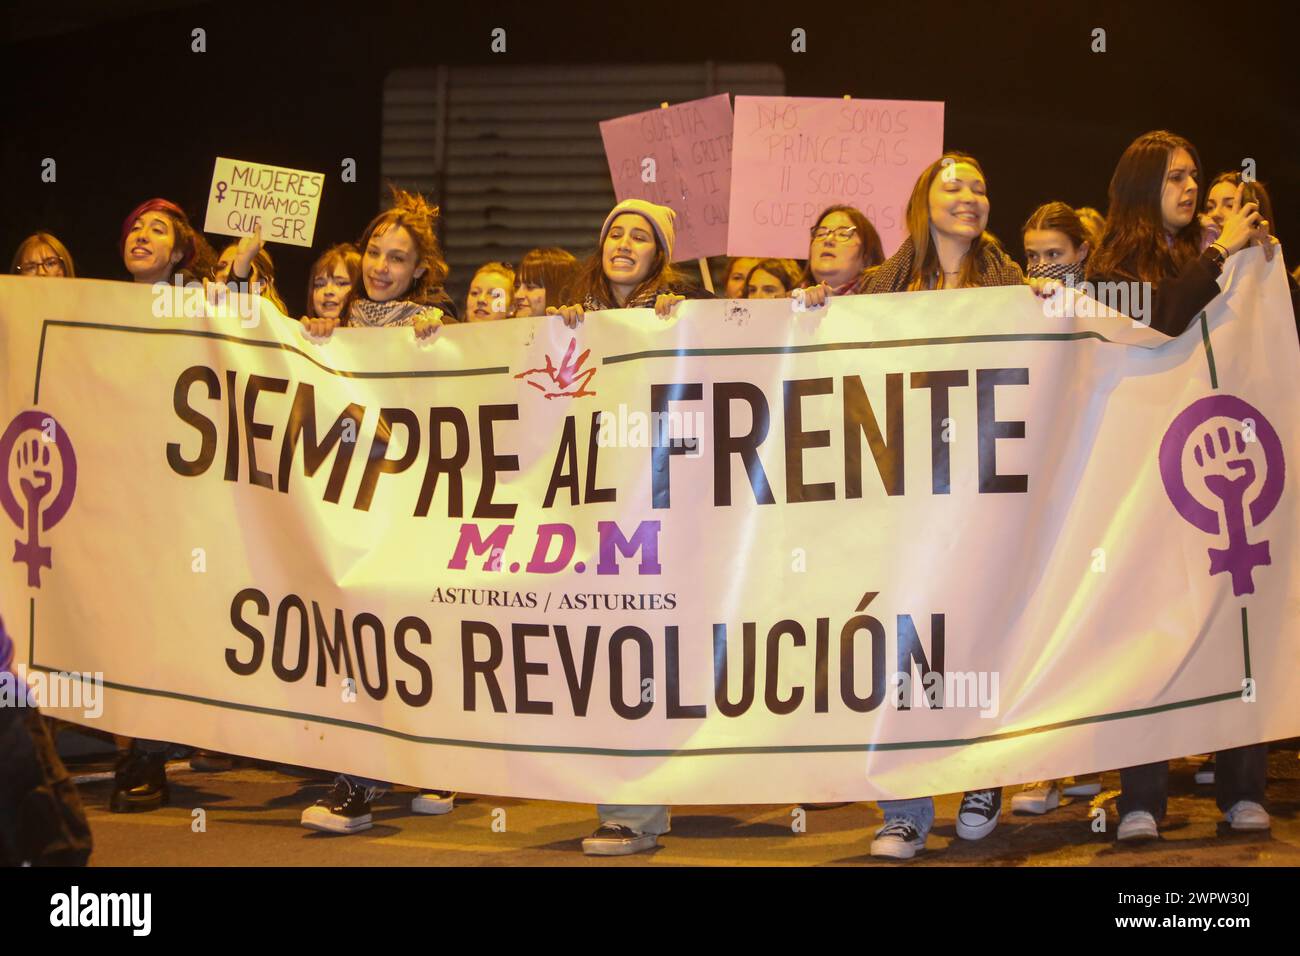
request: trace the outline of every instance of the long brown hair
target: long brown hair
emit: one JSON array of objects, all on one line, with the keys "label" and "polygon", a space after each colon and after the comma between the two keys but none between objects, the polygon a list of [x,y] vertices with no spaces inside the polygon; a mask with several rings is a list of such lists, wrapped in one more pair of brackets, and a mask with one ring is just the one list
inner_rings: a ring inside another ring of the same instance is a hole
[{"label": "long brown hair", "polygon": [[[905,222],[914,252],[911,270],[906,287],[908,291],[935,289],[942,270],[935,245],[932,241],[929,195],[933,183],[945,166],[963,164],[972,166],[987,183],[983,169],[974,157],[957,151],[948,151],[924,170],[914,186],[905,210]],[[991,233],[985,231],[973,240],[962,259],[959,276],[959,286],[964,288],[982,285],[980,265],[986,253],[992,249],[1001,253],[1001,245]]]},{"label": "long brown hair", "polygon": [[[1090,279],[1094,276],[1155,283],[1178,272],[1185,263],[1199,255],[1201,248],[1201,226],[1197,215],[1175,235],[1171,244],[1166,237],[1162,208],[1163,189],[1173,155],[1180,148],[1188,151],[1196,168],[1199,187],[1200,159],[1194,146],[1186,138],[1160,130],[1146,133],[1136,138],[1122,154],[1110,182],[1106,227],[1097,248],[1089,258],[1087,273]],[[1198,188],[1196,213],[1204,206],[1205,191]]]},{"label": "long brown hair", "polygon": [[[581,264],[569,294],[573,304],[581,304],[590,299],[609,309],[621,307],[603,270],[603,241],[593,254]],[[626,301],[631,302],[654,294],[671,290],[676,291],[686,284],[684,274],[680,272],[668,261],[659,239],[657,230],[647,220],[647,226],[655,242],[655,252],[649,275],[632,290]]]}]

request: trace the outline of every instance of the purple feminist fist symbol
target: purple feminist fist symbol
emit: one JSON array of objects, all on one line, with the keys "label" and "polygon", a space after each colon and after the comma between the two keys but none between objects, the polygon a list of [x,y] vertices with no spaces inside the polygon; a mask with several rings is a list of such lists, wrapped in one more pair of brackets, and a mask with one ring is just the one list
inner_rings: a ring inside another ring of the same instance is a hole
[{"label": "purple feminist fist symbol", "polygon": [[[1218,535],[1221,529],[1219,511],[1205,505],[1191,494],[1183,472],[1189,464],[1193,485],[1198,481],[1220,502],[1228,539],[1226,548],[1209,547],[1210,575],[1228,571],[1235,596],[1254,593],[1253,568],[1271,564],[1268,541],[1253,543],[1248,540],[1245,517],[1248,509],[1251,526],[1257,528],[1274,509],[1280,499],[1285,480],[1285,462],[1281,442],[1273,427],[1256,408],[1236,396],[1218,395],[1198,399],[1180,413],[1167,430],[1159,449],[1159,468],[1166,491],[1177,512],[1193,526],[1208,534]],[[1255,498],[1247,506],[1245,496],[1259,475],[1256,460],[1262,458],[1263,479]],[[1184,462],[1190,441],[1192,461]]]},{"label": "purple feminist fist symbol", "polygon": [[[0,465],[4,470],[4,479],[0,484],[0,506],[18,528],[27,532],[26,540],[16,540],[13,561],[28,565],[28,586],[40,587],[40,568],[52,568],[52,549],[40,544],[39,532],[50,529],[60,521],[69,509],[75,492],[77,467],[72,445],[66,433],[50,415],[35,409],[17,415],[0,438]],[[55,460],[61,465],[61,479],[56,490],[52,465]],[[11,477],[17,477],[17,486],[24,500],[21,504],[15,497]]]}]

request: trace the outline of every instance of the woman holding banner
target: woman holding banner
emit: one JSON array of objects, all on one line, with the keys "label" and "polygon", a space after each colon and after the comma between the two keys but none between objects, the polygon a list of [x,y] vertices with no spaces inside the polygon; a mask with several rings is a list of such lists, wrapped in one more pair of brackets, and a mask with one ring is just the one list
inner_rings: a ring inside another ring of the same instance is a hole
[{"label": "woman holding banner", "polygon": [[[866,294],[1024,284],[1024,277],[1018,265],[1004,252],[998,240],[985,230],[990,210],[985,177],[977,159],[959,152],[948,152],[925,169],[916,183],[906,206],[907,236],[894,256],[866,276],[861,288]],[[880,801],[885,821],[871,844],[871,855],[907,860],[923,849],[934,820],[933,797]],[[1001,808],[1001,789],[966,792],[957,815],[956,830],[960,838],[978,841],[997,827]]]},{"label": "woman holding banner", "polygon": [[[600,233],[597,252],[585,262],[570,293],[571,305],[547,309],[548,314],[558,315],[570,329],[584,320],[585,312],[619,308],[653,307],[657,315],[667,318],[678,303],[688,297],[708,297],[687,284],[671,265],[675,234],[675,213],[671,208],[635,198],[619,202],[607,216]],[[601,825],[582,844],[584,854],[599,856],[622,856],[650,850],[656,846],[658,836],[670,830],[670,808],[662,805],[597,805]]]},{"label": "woman holding banner", "polygon": [[444,316],[456,319],[456,308],[442,285],[449,273],[433,229],[439,211],[419,195],[392,187],[393,206],[368,223],[358,244],[361,254],[361,282],[352,286],[340,314],[346,318],[312,317],[303,323],[306,333],[318,337],[327,336],[339,325],[376,328],[412,327],[418,340],[429,337],[442,325]]},{"label": "woman holding banner", "polygon": [[[163,198],[153,198],[137,206],[122,222],[119,246],[126,269],[136,283],[167,283],[177,279],[195,281],[210,278],[215,257],[205,238],[193,228],[185,212],[177,205]],[[167,752],[172,745],[166,741],[137,739],[130,742],[117,761],[109,807],[112,812],[150,811],[163,806],[169,799],[165,768]]]},{"label": "woman holding banner", "polygon": [[349,243],[339,243],[327,249],[310,268],[307,289],[307,318],[318,318],[338,320],[341,316],[344,303],[353,287],[360,282],[360,255],[356,247]]},{"label": "woman holding banner", "polygon": [[515,317],[539,316],[547,314],[547,307],[558,307],[568,301],[565,297],[577,271],[578,265],[576,258],[566,250],[556,247],[543,247],[531,250],[520,261],[515,292]]},{"label": "woman holding banner", "polygon": [[879,235],[865,214],[853,206],[840,204],[825,208],[810,231],[809,256],[802,281],[806,305],[813,308],[820,306],[828,295],[858,294],[862,291],[867,272],[884,262],[883,248]]},{"label": "woman holding banner", "polygon": [[[1096,254],[1090,259],[1088,275],[1091,282],[1138,282],[1151,284],[1151,327],[1170,336],[1184,332],[1220,290],[1217,280],[1227,258],[1252,244],[1270,245],[1273,241],[1256,202],[1244,200],[1242,184],[1236,186],[1216,240],[1202,248],[1202,225],[1198,217],[1201,170],[1197,149],[1184,138],[1163,130],[1140,135],[1122,154],[1110,183],[1107,225]],[[1264,805],[1268,745],[1259,744],[1218,752],[1215,784],[1217,804],[1233,830],[1267,830],[1271,822]],[[1167,807],[1168,761],[1121,769],[1119,841],[1151,840],[1158,837],[1158,824]]]},{"label": "woman holding banner", "polygon": [[[380,328],[413,327],[417,340],[431,335],[442,325],[443,315],[455,317],[455,309],[442,284],[449,273],[433,231],[438,211],[419,195],[393,188],[393,206],[370,221],[360,239],[360,282],[353,281],[335,316],[322,315],[303,319],[304,328],[310,335],[329,336],[344,315],[349,326]],[[338,774],[331,792],[301,813],[300,824],[311,829],[347,834],[372,828],[371,802],[388,789],[388,783]],[[455,792],[425,789],[412,798],[411,809],[418,814],[441,815],[454,810]],[[349,247],[343,247],[333,265],[347,268]],[[328,263],[328,251],[312,270],[315,277]],[[313,291],[312,305],[320,310]]]},{"label": "woman holding banner", "polygon": [[598,249],[581,267],[568,296],[573,304],[546,309],[547,313],[558,315],[570,329],[582,321],[586,311],[653,307],[659,316],[668,317],[677,304],[687,298],[712,298],[711,294],[698,289],[673,267],[671,257],[675,234],[675,214],[672,208],[637,199],[619,202],[606,218],[600,234]]}]

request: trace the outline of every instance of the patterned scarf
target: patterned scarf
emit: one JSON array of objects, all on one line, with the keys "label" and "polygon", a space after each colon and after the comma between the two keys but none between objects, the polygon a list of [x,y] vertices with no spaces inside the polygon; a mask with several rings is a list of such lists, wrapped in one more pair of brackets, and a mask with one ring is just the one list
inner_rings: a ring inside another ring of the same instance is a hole
[{"label": "patterned scarf", "polygon": [[1083,282],[1086,263],[1086,258],[1076,263],[1039,263],[1031,266],[1025,271],[1026,278],[1041,278],[1056,279],[1068,285],[1078,286]]},{"label": "patterned scarf", "polygon": [[632,297],[622,306],[603,303],[593,295],[587,295],[582,303],[584,311],[599,311],[620,308],[653,308],[659,294],[689,294],[688,290],[669,288],[665,287],[657,290],[646,291]]},{"label": "patterned scarf", "polygon": [[[906,291],[910,280],[915,256],[915,248],[910,235],[904,241],[896,253],[884,263],[868,273],[862,287],[862,293],[871,294]],[[982,287],[991,286],[1020,285],[1024,283],[1024,275],[1019,266],[998,245],[987,243],[977,264],[977,285]]]},{"label": "patterned scarf", "polygon": [[397,327],[414,325],[414,318],[432,307],[427,305],[407,300],[397,300],[380,302],[359,298],[352,302],[348,315],[349,325],[356,327]]}]

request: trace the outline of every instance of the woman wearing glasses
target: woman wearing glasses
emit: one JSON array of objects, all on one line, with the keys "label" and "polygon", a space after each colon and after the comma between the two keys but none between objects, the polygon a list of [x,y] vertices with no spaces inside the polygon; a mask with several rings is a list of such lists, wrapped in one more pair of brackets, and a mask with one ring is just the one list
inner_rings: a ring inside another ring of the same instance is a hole
[{"label": "woman wearing glasses", "polygon": [[76,277],[72,258],[65,246],[52,234],[44,232],[36,232],[22,241],[15,254],[10,268],[13,273],[29,276],[58,277]]},{"label": "woman wearing glasses", "polygon": [[830,295],[856,294],[861,292],[867,271],[881,264],[885,259],[879,235],[866,216],[858,209],[849,205],[833,205],[823,211],[812,229],[807,266],[802,279],[802,298],[808,308],[821,307]]}]

